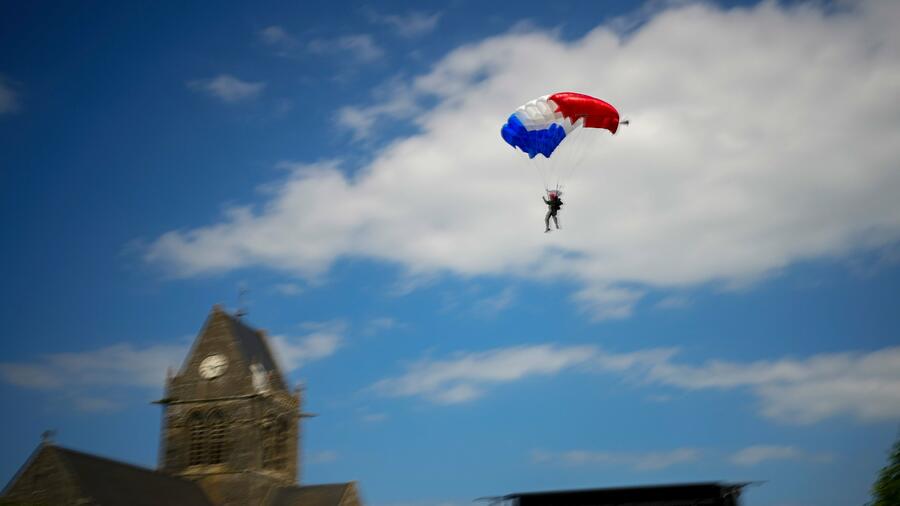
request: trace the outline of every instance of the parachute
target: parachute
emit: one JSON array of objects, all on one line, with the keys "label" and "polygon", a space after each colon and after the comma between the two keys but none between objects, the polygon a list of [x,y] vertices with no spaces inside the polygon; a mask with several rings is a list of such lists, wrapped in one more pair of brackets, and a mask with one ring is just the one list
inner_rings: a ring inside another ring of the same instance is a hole
[{"label": "parachute", "polygon": [[[583,145],[575,148],[578,153],[573,156],[553,156],[557,149],[567,138],[571,139],[580,136],[579,132],[585,128],[604,129],[615,134],[620,124],[628,124],[620,120],[618,111],[607,102],[581,93],[563,92],[537,98],[522,105],[511,115],[501,129],[501,136],[510,146],[521,151],[541,166],[541,175],[544,180],[545,187],[549,189],[547,177],[556,174],[556,186],[558,191],[563,174],[573,172],[578,161],[569,158],[577,158],[578,154],[583,154]],[[544,156],[545,161],[535,160],[538,155]],[[568,158],[559,164],[555,158]],[[565,144],[577,144],[571,140]],[[561,148],[561,153],[570,150]]]}]

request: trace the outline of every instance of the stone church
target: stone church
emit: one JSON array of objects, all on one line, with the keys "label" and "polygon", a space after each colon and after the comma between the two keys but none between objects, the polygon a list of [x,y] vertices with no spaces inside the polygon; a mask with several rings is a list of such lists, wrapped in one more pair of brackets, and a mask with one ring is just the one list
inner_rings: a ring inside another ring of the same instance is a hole
[{"label": "stone church", "polygon": [[180,370],[166,379],[164,397],[158,401],[163,410],[158,469],[153,470],[61,447],[48,441],[42,442],[3,490],[1,503],[10,505],[175,506],[361,506],[355,482],[320,485],[299,485],[301,424],[302,390],[290,390],[275,361],[264,332],[250,327],[239,318],[215,305],[204,324]]}]

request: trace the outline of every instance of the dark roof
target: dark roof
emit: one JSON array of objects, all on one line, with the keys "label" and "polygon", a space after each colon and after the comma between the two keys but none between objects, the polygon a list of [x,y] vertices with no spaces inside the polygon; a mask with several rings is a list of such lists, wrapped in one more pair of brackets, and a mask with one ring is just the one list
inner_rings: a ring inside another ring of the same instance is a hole
[{"label": "dark roof", "polygon": [[274,491],[266,506],[338,506],[347,493],[353,488],[353,482],[348,483],[326,484],[321,485],[299,486],[282,487]]},{"label": "dark roof", "polygon": [[251,364],[255,362],[259,363],[268,371],[279,371],[268,346],[260,331],[252,328],[238,318],[223,311],[222,313],[230,324],[232,329],[232,334],[242,354]]},{"label": "dark roof", "polygon": [[83,495],[89,497],[99,506],[156,506],[169,504],[183,506],[213,506],[198,485],[190,481],[170,476],[148,469],[48,444],[45,448],[48,452],[53,450],[63,463]]},{"label": "dark roof", "polygon": [[624,503],[637,505],[645,503],[660,504],[689,504],[736,504],[736,502],[725,502],[726,499],[737,499],[746,483],[732,484],[712,482],[702,483],[653,485],[645,486],[533,492],[509,494],[501,498],[507,500],[516,499],[519,506],[533,506],[545,504],[551,504],[555,506],[593,506]]}]

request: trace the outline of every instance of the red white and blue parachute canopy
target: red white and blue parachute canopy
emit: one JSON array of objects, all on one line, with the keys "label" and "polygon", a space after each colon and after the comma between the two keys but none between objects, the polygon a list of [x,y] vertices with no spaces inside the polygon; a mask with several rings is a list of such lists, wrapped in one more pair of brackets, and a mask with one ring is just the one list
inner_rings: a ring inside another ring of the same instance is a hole
[{"label": "red white and blue parachute canopy", "polygon": [[501,134],[504,140],[514,148],[518,148],[533,158],[539,154],[549,158],[558,145],[576,128],[580,127],[605,129],[615,134],[619,124],[619,113],[612,105],[599,99],[583,94],[571,92],[563,92],[538,98],[520,106],[502,127]]}]

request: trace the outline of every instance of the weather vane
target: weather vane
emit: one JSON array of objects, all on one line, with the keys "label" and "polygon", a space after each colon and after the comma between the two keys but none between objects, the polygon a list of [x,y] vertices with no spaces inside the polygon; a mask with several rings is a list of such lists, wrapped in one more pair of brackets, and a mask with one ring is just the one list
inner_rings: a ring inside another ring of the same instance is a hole
[{"label": "weather vane", "polygon": [[237,308],[235,312],[235,317],[241,318],[246,315],[248,311],[245,306],[245,295],[250,291],[243,282],[239,286],[238,301]]},{"label": "weather vane", "polygon": [[57,431],[54,429],[49,429],[42,432],[41,437],[42,443],[47,444],[53,444],[53,439],[56,435]]}]

